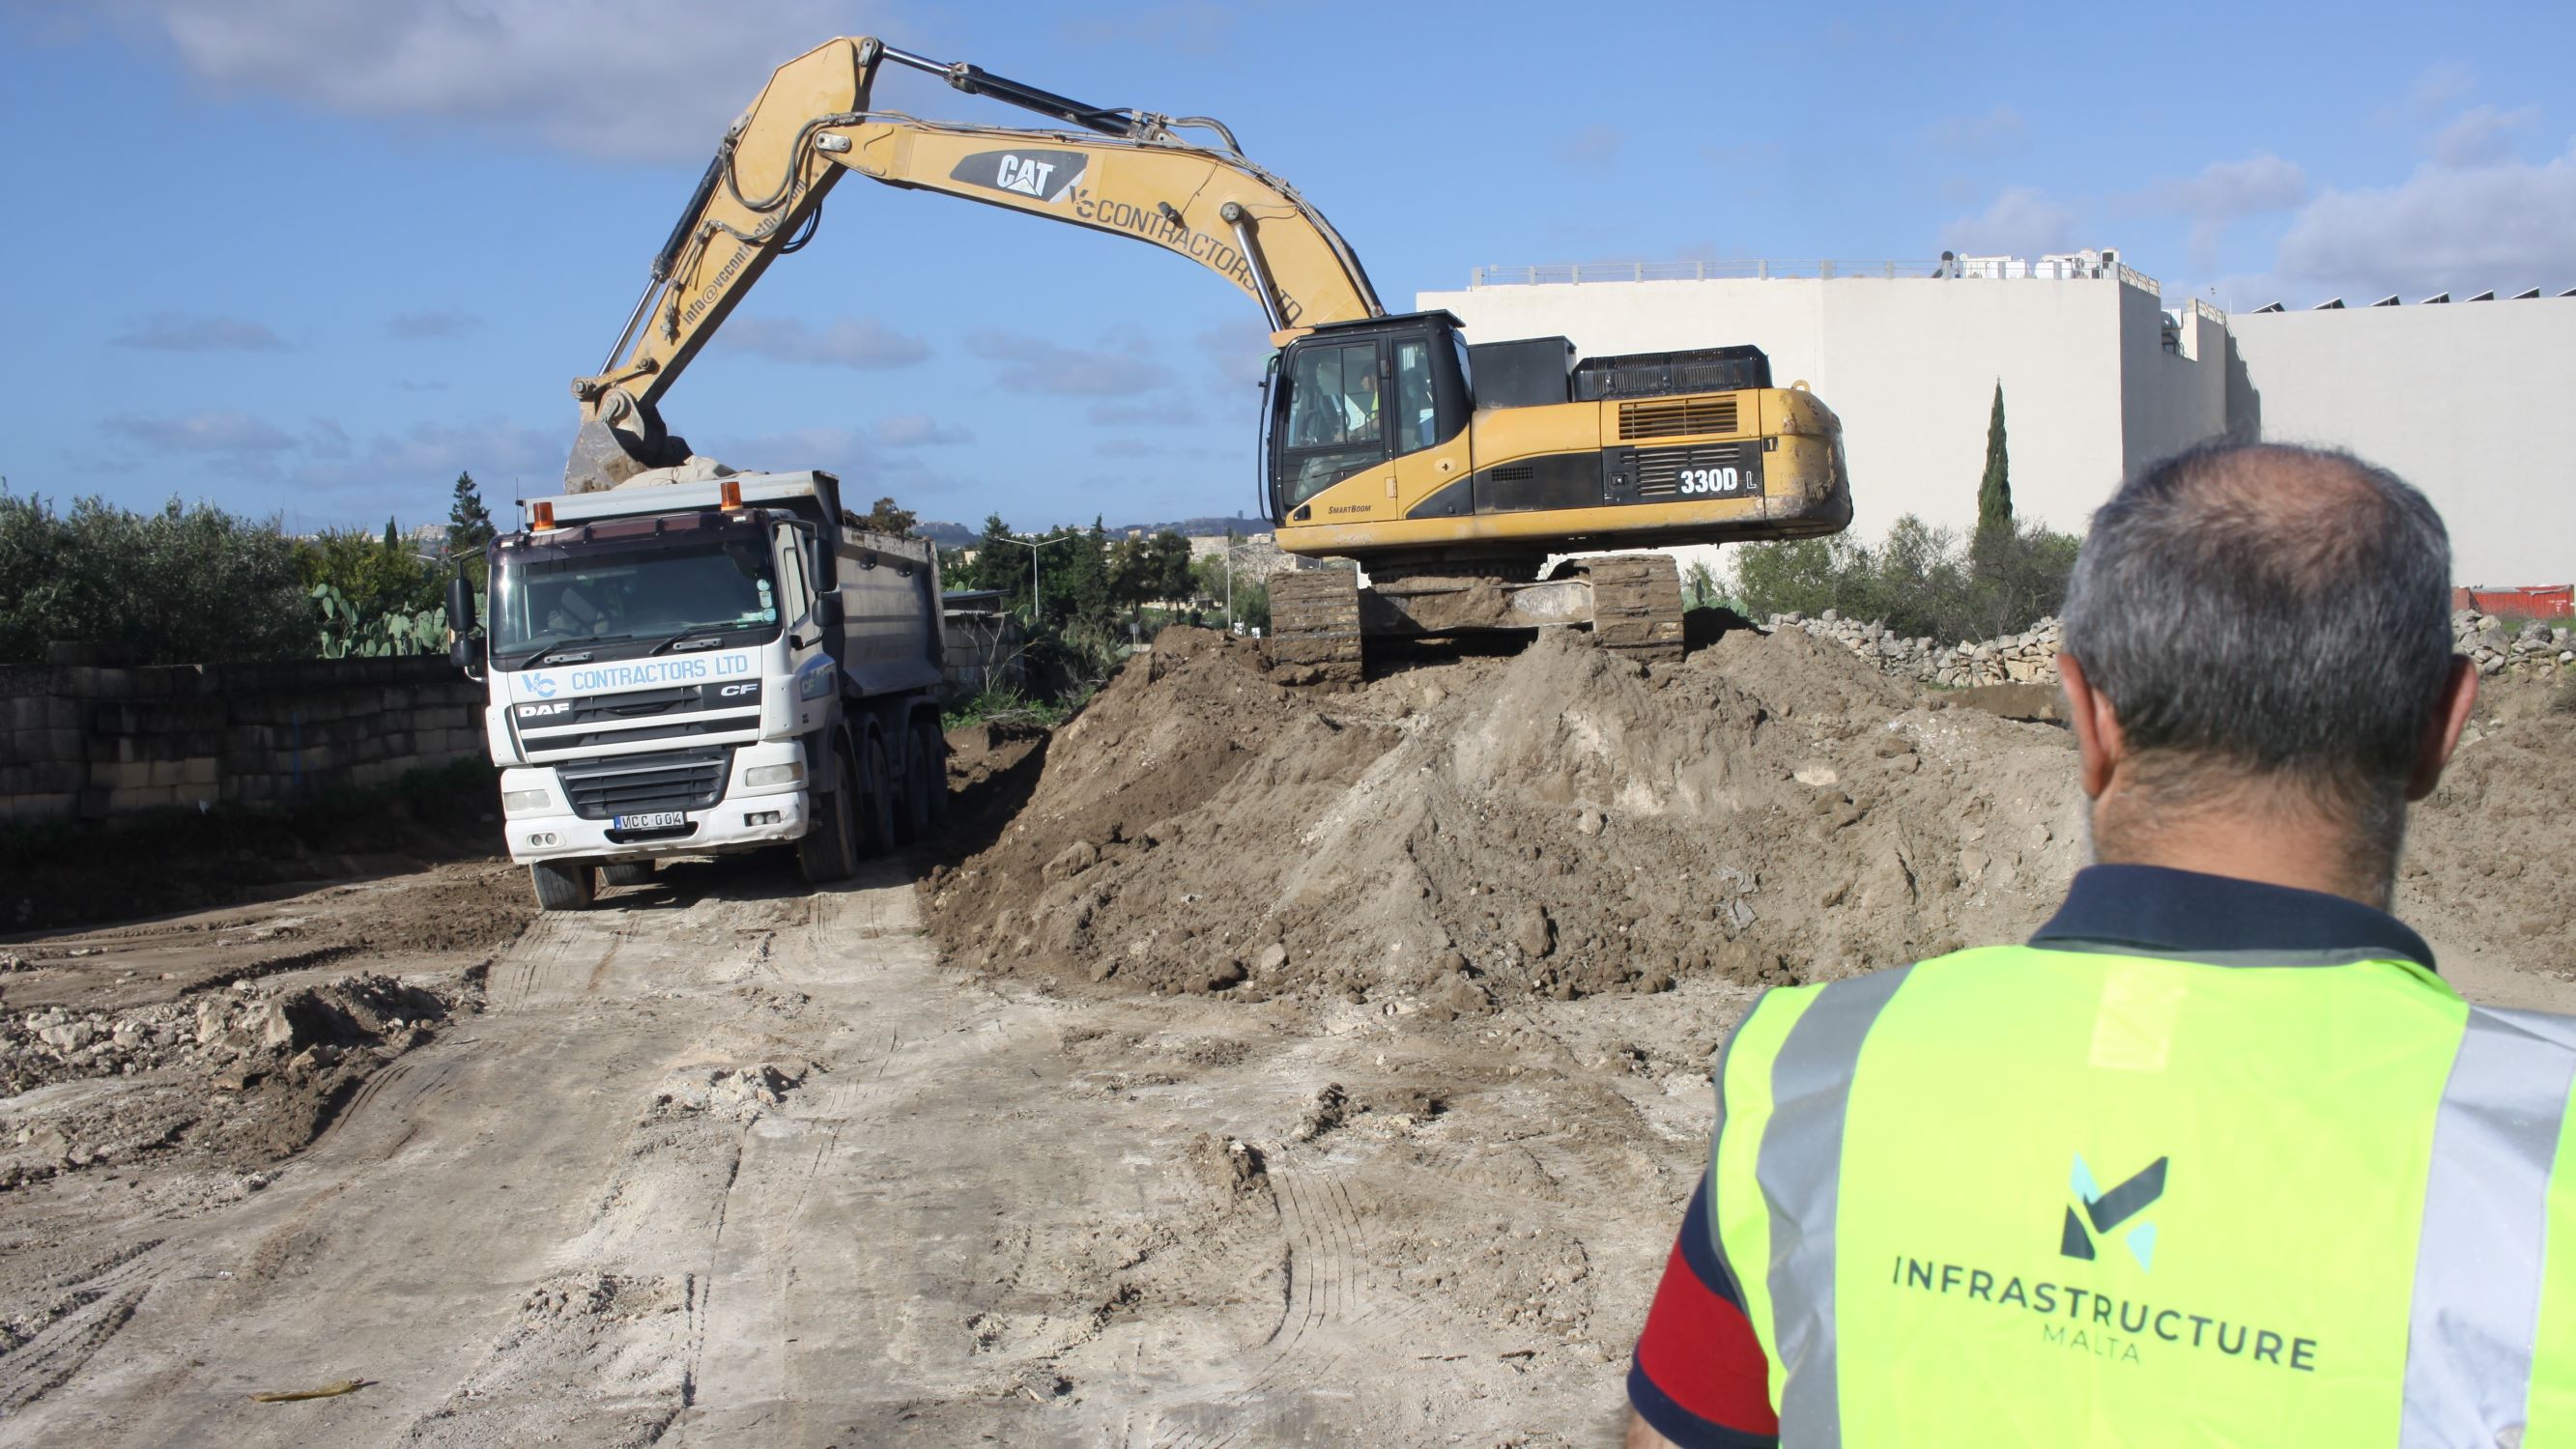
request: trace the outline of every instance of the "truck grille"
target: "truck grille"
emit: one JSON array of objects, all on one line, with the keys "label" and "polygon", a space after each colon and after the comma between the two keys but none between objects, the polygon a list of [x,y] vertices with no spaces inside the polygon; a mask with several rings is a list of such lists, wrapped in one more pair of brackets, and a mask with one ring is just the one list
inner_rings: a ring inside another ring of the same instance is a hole
[{"label": "truck grille", "polygon": [[558,766],[559,777],[576,815],[584,819],[608,819],[618,815],[652,811],[704,809],[721,801],[729,774],[731,750],[715,749],[622,756],[594,763]]},{"label": "truck grille", "polygon": [[1737,429],[1738,409],[1737,398],[1700,396],[1622,403],[1619,409],[1619,438],[1624,441],[1656,437],[1733,432]]},{"label": "truck grille", "polygon": [[[1759,495],[1761,489],[1759,468],[1748,466],[1746,445],[1737,442],[1691,446],[1638,449],[1634,454],[1638,498],[1735,497]],[[1692,485],[1685,494],[1684,483]]]}]

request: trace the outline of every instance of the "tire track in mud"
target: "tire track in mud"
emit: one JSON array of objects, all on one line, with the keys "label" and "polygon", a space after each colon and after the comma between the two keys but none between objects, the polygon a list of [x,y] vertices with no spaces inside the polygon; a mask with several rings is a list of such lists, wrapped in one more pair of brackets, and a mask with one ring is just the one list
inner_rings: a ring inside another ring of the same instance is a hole
[{"label": "tire track in mud", "polygon": [[0,1417],[15,1414],[72,1378],[127,1325],[157,1281],[153,1257],[166,1240],[157,1238],[139,1242],[85,1269],[54,1279],[38,1289],[47,1299],[36,1311],[43,1321],[22,1332],[23,1319],[0,1328],[6,1347],[0,1347]]},{"label": "tire track in mud", "polygon": [[1365,1238],[1345,1181],[1322,1167],[1293,1166],[1274,1154],[1267,1170],[1278,1206],[1279,1242],[1289,1277],[1281,1326],[1267,1342],[1239,1357],[1257,1365],[1251,1375],[1212,1400],[1162,1411],[1155,1419],[1215,1420],[1184,1428],[1161,1424],[1146,1439],[1156,1449],[1215,1449],[1238,1444],[1263,1445],[1301,1440],[1332,1425],[1317,1418],[1316,1394],[1342,1385],[1335,1372],[1355,1355],[1377,1354],[1399,1344],[1401,1331],[1430,1310],[1430,1302],[1408,1293],[1390,1297],[1376,1293],[1366,1271]]}]

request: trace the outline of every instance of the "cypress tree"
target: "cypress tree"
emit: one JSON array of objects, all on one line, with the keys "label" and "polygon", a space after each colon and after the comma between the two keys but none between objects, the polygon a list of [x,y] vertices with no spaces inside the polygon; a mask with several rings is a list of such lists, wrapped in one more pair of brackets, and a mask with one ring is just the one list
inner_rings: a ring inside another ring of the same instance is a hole
[{"label": "cypress tree", "polygon": [[2009,477],[2004,399],[1999,380],[1996,385],[1991,408],[1984,469],[1979,492],[1976,542],[1981,550],[1994,540],[2009,540],[2014,534],[2013,510]]}]

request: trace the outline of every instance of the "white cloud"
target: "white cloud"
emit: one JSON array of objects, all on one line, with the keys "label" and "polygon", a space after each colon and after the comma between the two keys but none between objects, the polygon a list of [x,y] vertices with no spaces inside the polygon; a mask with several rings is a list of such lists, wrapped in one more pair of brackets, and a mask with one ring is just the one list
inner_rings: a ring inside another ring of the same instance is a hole
[{"label": "white cloud", "polygon": [[273,455],[296,448],[296,438],[272,425],[236,410],[206,412],[175,418],[120,413],[101,422],[102,430],[116,437],[163,452],[248,457]]},{"label": "white cloud", "polygon": [[2411,82],[2407,96],[2407,107],[2420,116],[2429,116],[2449,109],[2475,92],[2479,80],[2474,67],[2461,60],[2445,60],[2430,65]]},{"label": "white cloud", "polygon": [[149,350],[193,352],[216,351],[285,351],[287,343],[265,324],[237,317],[160,310],[125,333],[109,339],[112,345]]},{"label": "white cloud", "polygon": [[822,0],[769,0],[757,5],[711,5],[692,0],[344,0],[113,0],[111,12],[121,29],[167,46],[187,71],[220,91],[268,94],[337,114],[455,122],[581,154],[646,161],[701,160],[774,67],[831,36],[880,31],[884,8]]},{"label": "white cloud", "polygon": [[411,517],[443,511],[448,489],[459,472],[471,470],[482,481],[487,498],[506,497],[513,477],[526,479],[531,493],[553,493],[565,459],[564,435],[495,419],[464,423],[423,422],[402,432],[355,437],[336,419],[316,418],[301,435],[238,411],[216,411],[176,417],[118,414],[99,424],[108,436],[161,456],[152,471],[165,474],[186,458],[211,474],[254,485],[301,517],[380,518],[388,511]]},{"label": "white cloud", "polygon": [[2075,217],[2071,211],[2032,187],[2010,187],[2001,192],[1983,213],[1954,220],[1941,231],[1942,247],[1969,255],[2036,254],[2069,250],[2073,244]]},{"label": "white cloud", "polygon": [[894,330],[870,318],[839,318],[818,331],[795,317],[739,317],[732,320],[710,341],[710,349],[752,355],[789,363],[838,366],[859,370],[878,370],[908,367],[929,358],[932,350],[926,340]]},{"label": "white cloud", "polygon": [[483,318],[458,309],[431,309],[400,314],[389,319],[386,325],[387,334],[399,340],[430,340],[457,337],[480,330],[484,325]]},{"label": "white cloud", "polygon": [[1620,129],[1605,124],[1593,123],[1581,127],[1557,143],[1554,149],[1555,158],[1567,165],[1582,168],[1606,167],[1616,162],[1626,137]]},{"label": "white cloud", "polygon": [[2437,165],[2462,169],[2492,164],[2509,159],[2512,133],[2533,126],[2541,116],[2536,106],[2507,111],[2483,103],[2453,118],[2426,140],[2425,151]]},{"label": "white cloud", "polygon": [[1146,45],[1204,59],[1227,51],[1238,16],[1228,7],[1210,0],[1184,0],[1111,17],[1077,19],[1064,22],[1059,29],[1066,39],[1078,44],[1117,47],[1125,51]]},{"label": "white cloud", "polygon": [[352,440],[336,423],[319,420],[303,445],[302,458],[284,471],[300,490],[422,499],[444,496],[459,472],[474,472],[487,499],[506,498],[510,479],[523,479],[531,496],[557,492],[569,439],[565,433],[492,418],[466,423],[424,422],[398,433],[376,433],[361,441]]},{"label": "white cloud", "polygon": [[1073,349],[1037,337],[986,329],[967,334],[964,345],[971,354],[1002,364],[996,380],[1005,390],[1069,396],[1125,396],[1166,386],[1171,372],[1150,356],[1143,341],[1132,338],[1113,348]]},{"label": "white cloud", "polygon": [[875,428],[876,440],[888,447],[919,447],[956,445],[973,441],[973,433],[965,427],[943,423],[925,413],[914,412],[887,416],[878,421]]},{"label": "white cloud", "polygon": [[2146,193],[2147,202],[2158,209],[2221,224],[2264,213],[2289,209],[2307,198],[2309,190],[2306,174],[2298,165],[2266,152],[2240,160],[2213,162],[2193,178],[2161,180]]},{"label": "white cloud", "polygon": [[1976,153],[2004,149],[2020,143],[2026,136],[2027,126],[2019,111],[2008,105],[1999,103],[1983,114],[1972,116],[1948,116],[1936,122],[1931,133],[1933,141],[1944,150]]},{"label": "white cloud", "polygon": [[2387,188],[2326,191],[2300,212],[2281,242],[2276,272],[2284,281],[2353,294],[2456,292],[2543,285],[2554,291],[2576,282],[2576,149],[2543,164],[2508,161],[2468,168],[2425,165],[2399,185]]}]

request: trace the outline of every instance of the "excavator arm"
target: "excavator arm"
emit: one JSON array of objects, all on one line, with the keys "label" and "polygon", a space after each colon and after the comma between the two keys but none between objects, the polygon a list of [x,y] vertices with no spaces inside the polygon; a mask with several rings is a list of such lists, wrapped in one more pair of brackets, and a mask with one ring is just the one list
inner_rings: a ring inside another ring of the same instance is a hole
[{"label": "excavator arm", "polygon": [[[1227,280],[1261,306],[1274,334],[1385,314],[1357,258],[1325,218],[1287,183],[1244,158],[1229,130],[1211,119],[1092,107],[967,66],[926,60],[864,37],[835,39],[781,66],[749,109],[732,125],[651,269],[650,279],[601,373],[573,382],[583,419],[565,475],[568,492],[594,491],[686,457],[686,445],[663,428],[657,403],[769,264],[811,240],[826,193],[846,170],[895,186],[937,192],[1144,241],[1191,259]],[[869,107],[875,75],[889,61],[939,76],[958,91],[992,97],[1082,128],[1078,131],[1027,130],[929,121]]]}]

